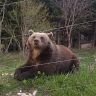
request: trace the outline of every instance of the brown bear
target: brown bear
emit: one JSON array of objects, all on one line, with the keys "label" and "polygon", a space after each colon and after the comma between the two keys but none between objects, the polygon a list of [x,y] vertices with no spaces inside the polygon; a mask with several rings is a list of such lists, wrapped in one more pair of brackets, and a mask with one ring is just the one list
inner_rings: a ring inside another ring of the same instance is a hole
[{"label": "brown bear", "polygon": [[[46,73],[44,74],[48,75],[56,73],[64,73],[73,72],[74,70],[74,68],[78,70],[79,66],[79,61],[77,56],[71,51],[66,47],[62,45],[56,45],[56,44],[53,40],[53,34],[52,32],[48,33],[43,33],[38,32],[34,33],[30,36],[29,37],[27,43],[29,51],[29,55],[27,61],[24,65],[19,67],[19,68],[16,69],[14,76],[15,79],[20,80],[26,79],[28,78],[32,78],[38,75],[38,71],[42,72],[40,73]],[[30,32],[32,32],[31,29]]]}]

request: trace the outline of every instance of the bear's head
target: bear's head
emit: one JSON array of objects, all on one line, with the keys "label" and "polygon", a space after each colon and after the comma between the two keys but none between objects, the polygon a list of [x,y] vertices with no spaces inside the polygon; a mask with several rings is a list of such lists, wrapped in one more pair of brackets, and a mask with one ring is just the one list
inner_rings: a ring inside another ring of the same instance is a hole
[{"label": "bear's head", "polygon": [[44,33],[36,32],[36,33],[31,30],[28,31],[33,34],[29,36],[27,43],[28,43],[28,47],[32,48],[30,49],[35,49],[33,48],[38,49],[42,49],[42,50],[49,46],[52,42],[53,34],[52,32],[48,33]]}]

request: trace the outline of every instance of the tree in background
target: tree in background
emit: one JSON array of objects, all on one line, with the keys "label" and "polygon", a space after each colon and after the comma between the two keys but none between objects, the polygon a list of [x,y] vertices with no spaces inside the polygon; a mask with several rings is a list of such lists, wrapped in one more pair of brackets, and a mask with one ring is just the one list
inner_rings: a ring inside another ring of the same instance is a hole
[{"label": "tree in background", "polygon": [[[93,1],[94,0],[55,0],[57,5],[61,10],[62,11],[62,15],[61,18],[62,18],[64,22],[63,23],[65,27],[66,25],[65,30],[66,28],[66,32],[68,36],[68,47],[71,48],[72,41],[71,38],[72,33],[74,26],[73,25],[77,23],[78,22],[84,21],[91,17],[92,15],[92,11],[90,7],[92,5]],[[70,26],[71,24],[72,26]]]},{"label": "tree in background", "polygon": [[42,31],[50,28],[50,24],[48,20],[47,19],[48,14],[47,9],[43,6],[45,5],[39,2],[34,1],[36,0],[31,1],[33,0],[27,0],[29,1],[25,1],[21,3],[20,4],[21,19],[21,25],[20,23],[21,26],[20,31],[21,29],[22,39],[23,53],[25,53],[26,49],[25,51],[26,47],[26,41],[25,37],[27,37],[23,34],[27,34],[28,30],[28,29],[32,28],[30,29],[37,31]]},{"label": "tree in background", "polygon": [[[25,56],[26,49],[26,45],[27,37],[29,37],[25,35],[28,35],[28,30],[31,29],[36,31],[40,31],[47,30],[50,28],[50,24],[48,20],[47,19],[48,14],[48,10],[45,8],[43,3],[37,2],[34,0],[30,0],[26,1],[27,0],[23,1],[22,1],[16,4],[12,11],[8,11],[8,13],[9,19],[7,20],[5,20],[5,24],[3,25],[6,25],[6,28],[5,26],[7,33],[9,33],[11,34],[10,35],[13,36],[13,34],[14,33],[15,36],[18,29],[18,33],[17,34],[22,36],[22,48],[23,56]],[[7,30],[8,27],[7,26],[10,26],[8,25],[11,24],[9,25],[13,27],[10,28],[15,28],[14,32],[13,32],[11,30]],[[9,23],[10,21],[11,23]],[[10,33],[10,32],[12,32],[12,33]],[[17,41],[16,39],[15,41]]]},{"label": "tree in background", "polygon": [[2,24],[4,19],[5,13],[5,5],[7,1],[8,0],[5,0],[4,4],[3,1],[0,1],[0,4],[3,4],[3,6],[0,6],[1,7],[3,8],[0,8],[1,9],[0,14],[1,15],[0,18],[0,56],[2,52],[2,49],[3,45],[1,45],[1,36]]},{"label": "tree in background", "polygon": [[55,0],[37,0],[42,2],[46,4],[44,5],[48,8],[49,14],[48,18],[51,23],[51,27],[53,28],[56,27],[60,27],[59,20],[60,22],[62,12],[61,11],[59,7],[57,5],[56,7]]},{"label": "tree in background", "polygon": [[[68,26],[73,24],[73,25],[77,23],[85,22],[93,19],[90,19],[91,16],[96,19],[96,15],[93,16],[92,13],[96,14],[96,10],[95,6],[96,4],[92,5],[91,7],[91,5],[92,3],[93,0],[7,0],[7,2],[5,14],[4,18],[3,23],[2,37],[11,37],[15,36],[14,40],[17,44],[19,48],[22,52],[22,49],[24,54],[24,52],[26,43],[26,39],[27,37],[23,34],[27,34],[28,30],[28,29],[32,29],[36,31],[40,31],[50,29],[50,25],[51,27],[51,28],[63,26]],[[73,34],[73,32],[79,32],[77,31],[78,29],[80,33],[85,27],[80,25],[79,27],[69,26],[71,27],[66,27],[66,31],[69,37],[69,47],[71,47],[72,43],[71,37]],[[6,40],[3,42],[2,43],[6,43],[8,45],[6,42],[5,41],[6,41],[10,43],[11,38],[10,40]],[[1,0],[0,3],[2,5],[4,4],[3,0]],[[22,39],[21,37],[17,37],[17,35],[22,35]],[[86,29],[88,29],[90,27],[86,25]],[[0,20],[3,15],[4,14],[0,14],[1,15],[0,18]],[[93,8],[94,6],[94,12],[93,9],[91,11],[92,6]],[[0,6],[0,9],[2,9],[3,6]],[[61,26],[60,23],[60,22],[63,22]],[[57,36],[60,38],[62,37]],[[39,2],[43,1],[42,2],[42,3]],[[54,3],[55,1],[55,5]],[[3,39],[1,40],[3,41]],[[1,11],[0,12],[2,13]],[[8,47],[7,48],[8,50]]]}]

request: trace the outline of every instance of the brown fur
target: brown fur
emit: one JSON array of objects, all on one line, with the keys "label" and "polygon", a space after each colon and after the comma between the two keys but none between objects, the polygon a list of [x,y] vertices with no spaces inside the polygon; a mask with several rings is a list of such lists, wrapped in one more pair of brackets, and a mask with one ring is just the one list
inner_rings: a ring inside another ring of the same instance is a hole
[{"label": "brown fur", "polygon": [[[47,75],[49,75],[55,73],[65,73],[69,72],[74,71],[73,68],[74,66],[78,71],[79,65],[79,61],[77,56],[71,51],[66,47],[61,45],[56,45],[56,43],[55,43],[50,39],[54,36],[52,35],[54,34],[50,33],[46,35],[45,33],[33,33],[28,39],[29,56],[27,62],[22,66],[16,69],[14,76],[15,79],[20,80],[21,80],[34,77],[37,75],[38,75],[38,71],[43,72]],[[34,41],[37,40],[36,42]],[[34,65],[36,66],[31,66]],[[38,44],[37,42],[38,40]]]}]

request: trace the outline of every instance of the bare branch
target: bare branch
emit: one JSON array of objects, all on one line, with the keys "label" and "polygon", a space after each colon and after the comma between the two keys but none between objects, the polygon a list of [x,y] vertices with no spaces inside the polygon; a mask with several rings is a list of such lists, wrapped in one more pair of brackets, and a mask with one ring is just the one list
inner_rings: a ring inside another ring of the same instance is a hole
[{"label": "bare branch", "polygon": [[[83,19],[83,20],[87,18],[87,17],[92,15],[92,13],[90,7],[94,1],[95,0],[54,0],[56,1],[56,5],[61,9],[62,13],[63,20],[64,22],[64,26],[74,25],[79,19]],[[66,27],[66,31],[68,35],[69,38],[69,40],[73,29],[73,26],[69,26],[71,27]],[[70,44],[70,39],[69,42]]]}]

